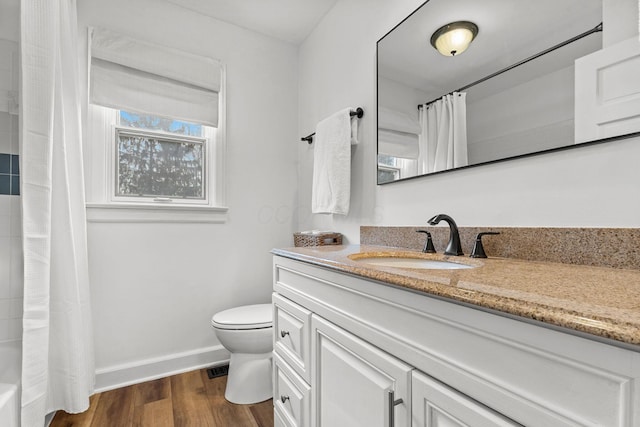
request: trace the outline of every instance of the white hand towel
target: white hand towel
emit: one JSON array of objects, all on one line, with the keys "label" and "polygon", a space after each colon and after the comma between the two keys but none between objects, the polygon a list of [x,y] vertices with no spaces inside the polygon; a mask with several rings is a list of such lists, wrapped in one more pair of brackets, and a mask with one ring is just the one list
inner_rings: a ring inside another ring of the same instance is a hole
[{"label": "white hand towel", "polygon": [[312,213],[327,213],[347,215],[349,211],[350,199],[351,155],[351,144],[357,143],[357,125],[352,127],[351,109],[347,108],[332,115],[318,123],[314,140],[314,160],[312,198]]}]

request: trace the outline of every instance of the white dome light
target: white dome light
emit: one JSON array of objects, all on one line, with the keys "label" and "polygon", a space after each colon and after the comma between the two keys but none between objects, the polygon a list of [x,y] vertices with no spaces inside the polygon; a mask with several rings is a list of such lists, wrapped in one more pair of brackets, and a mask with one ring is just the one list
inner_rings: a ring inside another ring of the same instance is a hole
[{"label": "white dome light", "polygon": [[431,42],[432,46],[445,56],[453,56],[458,55],[465,51],[478,33],[478,28],[476,24],[468,21],[457,21],[443,26],[436,30],[431,37]]}]

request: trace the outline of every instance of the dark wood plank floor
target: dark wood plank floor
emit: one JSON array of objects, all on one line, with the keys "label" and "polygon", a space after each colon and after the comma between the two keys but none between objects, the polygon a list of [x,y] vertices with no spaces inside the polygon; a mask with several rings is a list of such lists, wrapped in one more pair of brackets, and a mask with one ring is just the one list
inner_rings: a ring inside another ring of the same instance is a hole
[{"label": "dark wood plank floor", "polygon": [[252,405],[235,405],[223,399],[227,376],[209,379],[206,370],[202,369],[97,394],[91,397],[90,408],[83,413],[72,415],[59,410],[51,423],[51,427],[217,427],[273,427],[273,404],[272,400]]}]

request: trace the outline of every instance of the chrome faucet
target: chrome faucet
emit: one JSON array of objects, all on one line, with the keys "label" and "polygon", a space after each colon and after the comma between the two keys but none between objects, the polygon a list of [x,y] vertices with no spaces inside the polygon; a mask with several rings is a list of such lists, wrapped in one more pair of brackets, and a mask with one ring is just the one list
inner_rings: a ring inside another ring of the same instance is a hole
[{"label": "chrome faucet", "polygon": [[448,244],[444,252],[445,255],[453,255],[458,256],[463,255],[463,252],[461,246],[458,228],[454,220],[449,216],[445,214],[438,214],[427,221],[431,225],[437,225],[440,221],[444,221],[448,223],[450,230],[450,236]]}]

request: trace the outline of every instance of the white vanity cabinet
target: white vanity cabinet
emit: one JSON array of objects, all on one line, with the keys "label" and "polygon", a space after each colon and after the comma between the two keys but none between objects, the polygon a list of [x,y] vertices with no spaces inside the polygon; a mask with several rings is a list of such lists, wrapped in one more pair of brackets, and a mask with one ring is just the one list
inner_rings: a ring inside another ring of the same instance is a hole
[{"label": "white vanity cabinet", "polygon": [[[472,426],[586,426],[631,427],[640,425],[640,353],[632,350],[455,303],[417,292],[280,256],[274,256],[274,298],[275,315],[274,346],[276,374],[289,377],[288,386],[278,386],[278,379],[274,378],[276,418],[285,419],[285,426],[333,427],[338,426],[431,427]],[[301,404],[293,402],[291,386],[297,389]],[[291,334],[292,324],[300,334]]]}]

